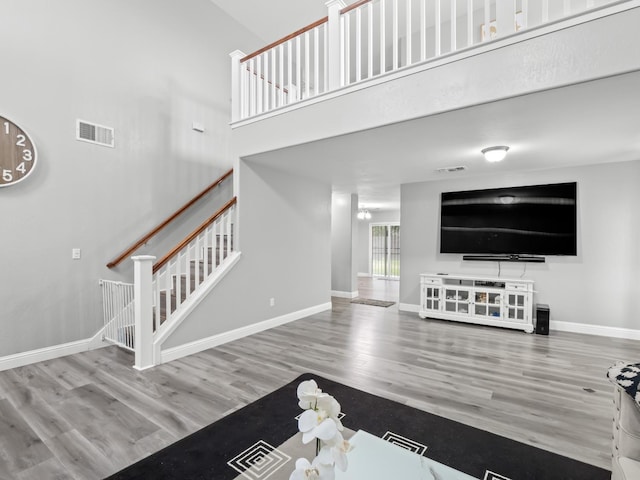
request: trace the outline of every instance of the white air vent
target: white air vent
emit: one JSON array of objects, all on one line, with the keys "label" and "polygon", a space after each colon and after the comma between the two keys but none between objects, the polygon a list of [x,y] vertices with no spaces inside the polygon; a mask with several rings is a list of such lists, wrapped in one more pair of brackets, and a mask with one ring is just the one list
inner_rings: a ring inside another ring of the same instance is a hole
[{"label": "white air vent", "polygon": [[76,127],[76,136],[77,140],[114,148],[114,129],[112,128],[78,119]]},{"label": "white air vent", "polygon": [[454,173],[464,171],[468,168],[464,166],[453,166],[451,167],[444,167],[436,169],[436,172],[441,173]]}]

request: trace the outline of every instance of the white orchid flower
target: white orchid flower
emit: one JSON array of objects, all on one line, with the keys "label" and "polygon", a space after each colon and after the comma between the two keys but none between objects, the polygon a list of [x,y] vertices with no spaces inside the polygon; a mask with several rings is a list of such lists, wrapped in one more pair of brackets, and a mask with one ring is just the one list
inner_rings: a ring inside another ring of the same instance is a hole
[{"label": "white orchid flower", "polygon": [[337,426],[338,430],[343,431],[343,426],[339,416],[341,412],[341,406],[334,397],[328,395],[318,400],[318,404],[317,409],[325,411],[328,417],[334,420]]},{"label": "white orchid flower", "polygon": [[306,458],[299,458],[295,463],[296,468],[289,477],[289,480],[335,480],[335,472],[332,466],[321,464],[317,456],[311,464]]},{"label": "white orchid flower", "polygon": [[317,457],[321,464],[334,464],[343,472],[347,470],[348,464],[347,453],[353,449],[353,446],[346,440],[342,436],[339,431],[334,438],[327,442],[327,443],[321,450]]},{"label": "white orchid flower", "polygon": [[303,433],[302,440],[305,445],[316,438],[325,441],[331,440],[338,433],[338,429],[334,420],[328,416],[328,412],[321,410],[307,410],[301,414],[298,421],[298,429]]},{"label": "white orchid flower", "polygon": [[315,408],[320,401],[325,398],[330,396],[322,391],[313,379],[301,382],[297,389],[297,395],[299,399],[299,406],[304,410]]}]

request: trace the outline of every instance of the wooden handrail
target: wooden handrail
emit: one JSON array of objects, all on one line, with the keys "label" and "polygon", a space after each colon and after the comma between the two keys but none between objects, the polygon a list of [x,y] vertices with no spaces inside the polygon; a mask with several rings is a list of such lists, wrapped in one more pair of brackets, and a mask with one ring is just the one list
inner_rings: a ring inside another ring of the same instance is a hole
[{"label": "wooden handrail", "polygon": [[234,197],[225,204],[219,210],[206,220],[159,260],[153,267],[152,272],[155,273],[163,266],[174,256],[185,247],[204,230],[219,217],[226,212],[229,208],[237,203],[237,197]]},{"label": "wooden handrail", "polygon": [[240,64],[241,63],[245,62],[273,48],[290,40],[324,23],[328,22],[328,16],[319,20],[276,41],[244,57],[240,60]]},{"label": "wooden handrail", "polygon": [[230,169],[205,189],[194,197],[182,207],[175,212],[170,216],[137,241],[113,260],[106,265],[110,269],[116,266],[144,244],[177,217],[205,195],[220,184],[233,173],[233,169]]},{"label": "wooden handrail", "polygon": [[339,11],[341,15],[346,13],[363,5],[372,1],[373,0],[361,0],[357,2],[346,7]]}]

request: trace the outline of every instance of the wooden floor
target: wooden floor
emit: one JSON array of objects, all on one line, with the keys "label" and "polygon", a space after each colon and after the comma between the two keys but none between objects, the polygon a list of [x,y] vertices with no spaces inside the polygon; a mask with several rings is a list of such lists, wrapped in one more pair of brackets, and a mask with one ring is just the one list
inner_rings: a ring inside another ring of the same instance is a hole
[{"label": "wooden floor", "polygon": [[[351,304],[347,299],[335,299],[331,310],[139,373],[131,368],[132,355],[112,347],[0,372],[0,479],[99,479],[263,396],[307,371],[437,414],[609,469],[612,387],[605,378],[606,369],[617,360],[638,360],[640,342],[557,332],[547,337],[500,329],[419,319],[417,314],[399,313],[396,305],[388,308]],[[397,300],[397,281],[361,279],[360,297]]]}]

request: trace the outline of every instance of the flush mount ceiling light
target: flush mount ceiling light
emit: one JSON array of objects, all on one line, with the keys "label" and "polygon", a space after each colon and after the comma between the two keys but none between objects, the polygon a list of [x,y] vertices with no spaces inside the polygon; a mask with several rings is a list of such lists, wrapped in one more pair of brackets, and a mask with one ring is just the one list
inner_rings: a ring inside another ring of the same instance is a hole
[{"label": "flush mount ceiling light", "polygon": [[371,219],[371,215],[369,211],[365,209],[360,209],[357,215],[357,218],[361,220],[367,220]]},{"label": "flush mount ceiling light", "polygon": [[489,162],[497,162],[501,161],[505,158],[509,148],[508,146],[494,146],[492,147],[488,147],[481,150],[481,151],[485,158]]}]

